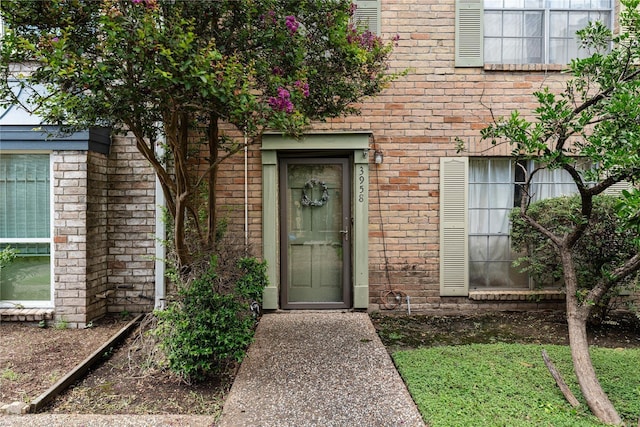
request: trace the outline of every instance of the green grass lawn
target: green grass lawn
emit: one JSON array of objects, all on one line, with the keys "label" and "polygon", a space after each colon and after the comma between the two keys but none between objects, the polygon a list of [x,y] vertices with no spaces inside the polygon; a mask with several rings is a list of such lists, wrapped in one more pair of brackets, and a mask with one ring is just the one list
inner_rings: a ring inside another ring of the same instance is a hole
[{"label": "green grass lawn", "polygon": [[[395,352],[393,358],[425,421],[430,427],[475,426],[601,426],[597,419],[591,415],[579,392],[572,366],[569,348],[565,346],[506,344],[473,344],[471,345],[435,347]],[[636,425],[640,412],[640,349],[615,349],[593,348],[591,352],[594,365],[600,381],[615,406],[628,425]],[[555,384],[542,359],[541,351],[544,347],[571,389],[582,403],[576,410],[571,407]]]}]

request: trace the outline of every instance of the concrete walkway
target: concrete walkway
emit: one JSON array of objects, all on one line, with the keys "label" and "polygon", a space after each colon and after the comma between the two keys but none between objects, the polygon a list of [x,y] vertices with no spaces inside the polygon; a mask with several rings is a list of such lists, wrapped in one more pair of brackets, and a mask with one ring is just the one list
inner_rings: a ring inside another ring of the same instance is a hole
[{"label": "concrete walkway", "polygon": [[70,414],[0,415],[0,427],[165,427],[204,427],[216,425],[220,427],[283,427],[287,426],[394,427],[398,426],[425,427],[420,415],[366,313],[331,311],[295,311],[263,315],[256,332],[255,341],[250,347],[225,403],[222,416],[217,425],[215,417],[182,415],[126,415]]},{"label": "concrete walkway", "polygon": [[267,314],[262,317],[256,332],[255,342],[251,346],[224,405],[220,427],[256,426],[360,426],[424,426],[420,415],[366,313],[331,311],[332,312],[295,311]]}]

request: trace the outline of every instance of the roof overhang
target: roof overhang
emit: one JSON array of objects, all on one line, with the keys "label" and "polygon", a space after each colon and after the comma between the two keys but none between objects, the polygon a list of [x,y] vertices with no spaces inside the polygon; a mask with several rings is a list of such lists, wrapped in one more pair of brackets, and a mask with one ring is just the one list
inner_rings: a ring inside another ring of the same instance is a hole
[{"label": "roof overhang", "polygon": [[70,133],[62,132],[59,126],[7,125],[0,125],[0,150],[68,150],[91,151],[104,154],[108,154],[111,140],[110,137],[110,128],[96,127],[81,131]]}]

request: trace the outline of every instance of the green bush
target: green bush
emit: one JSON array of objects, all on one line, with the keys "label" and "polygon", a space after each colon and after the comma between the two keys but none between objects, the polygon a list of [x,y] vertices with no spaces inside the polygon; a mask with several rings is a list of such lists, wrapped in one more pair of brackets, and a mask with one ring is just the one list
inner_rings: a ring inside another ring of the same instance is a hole
[{"label": "green bush", "polygon": [[11,246],[6,246],[4,249],[0,250],[0,269],[8,265],[14,260],[17,255],[18,251],[17,250],[10,247]]},{"label": "green bush", "polygon": [[254,301],[261,302],[262,291],[266,283],[266,263],[260,262],[254,258],[242,258],[235,263],[235,271],[229,271],[229,266],[225,267],[224,272],[219,274],[218,257],[212,256],[206,268],[189,283],[180,287],[177,300],[169,304],[166,310],[156,312],[159,320],[157,331],[167,358],[170,369],[186,381],[206,379],[208,376],[222,374],[233,362],[240,362],[245,355],[248,345],[252,342],[256,320],[250,310],[250,304]]},{"label": "green bush", "polygon": [[[634,230],[627,227],[625,223],[616,213],[616,206],[620,199],[615,196],[602,195],[594,198],[592,217],[588,228],[573,250],[579,289],[583,292],[591,288],[609,272],[637,253],[637,247],[634,241],[636,237]],[[519,209],[514,209],[511,216],[513,226],[511,234],[513,250],[525,254],[514,263],[528,273],[539,286],[562,285],[563,270],[559,256],[549,240],[523,220],[519,213]],[[579,196],[546,199],[531,204],[528,214],[542,225],[558,235],[562,235],[575,227],[581,221]],[[620,291],[634,289],[637,285],[637,275],[631,275],[623,280],[606,295],[602,302],[594,311],[592,320],[602,320]]]}]

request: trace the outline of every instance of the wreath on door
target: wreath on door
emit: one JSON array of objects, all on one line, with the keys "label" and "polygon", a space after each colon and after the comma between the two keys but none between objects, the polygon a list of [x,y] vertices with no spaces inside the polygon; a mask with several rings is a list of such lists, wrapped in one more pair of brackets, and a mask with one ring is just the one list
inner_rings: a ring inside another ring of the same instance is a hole
[{"label": "wreath on door", "polygon": [[[329,199],[329,195],[328,188],[325,182],[314,178],[312,178],[306,182],[303,188],[302,192],[301,205],[307,207],[321,207],[325,205]],[[316,186],[320,186],[322,191],[322,195],[320,199],[315,200],[310,198],[309,194],[312,194],[313,190]]]}]

